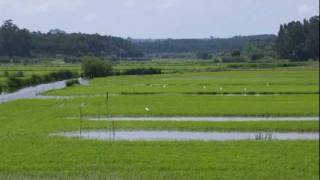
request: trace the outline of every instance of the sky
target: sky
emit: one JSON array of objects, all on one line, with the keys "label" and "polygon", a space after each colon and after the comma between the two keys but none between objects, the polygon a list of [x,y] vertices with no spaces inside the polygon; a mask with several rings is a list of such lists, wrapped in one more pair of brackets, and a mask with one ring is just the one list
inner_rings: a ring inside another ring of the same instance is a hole
[{"label": "sky", "polygon": [[276,34],[279,28],[279,25],[293,20],[302,20],[319,14],[319,0],[0,0],[0,21],[2,22],[7,19],[12,19],[19,27],[28,29],[32,31],[38,31],[47,32],[51,29],[57,28],[69,32],[98,33],[104,35],[110,35],[122,37],[140,38],[206,38],[211,36],[223,38],[239,35],[272,34]]}]

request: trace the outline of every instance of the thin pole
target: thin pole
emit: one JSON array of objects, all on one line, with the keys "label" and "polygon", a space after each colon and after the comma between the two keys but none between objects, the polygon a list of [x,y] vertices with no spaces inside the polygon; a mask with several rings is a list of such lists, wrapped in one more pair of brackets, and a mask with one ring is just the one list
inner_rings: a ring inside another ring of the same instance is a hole
[{"label": "thin pole", "polygon": [[79,108],[80,122],[80,129],[79,127],[80,133],[80,138],[82,134],[82,108],[81,104]]},{"label": "thin pole", "polygon": [[98,107],[98,119],[100,122],[101,118],[101,104],[99,102]]},{"label": "thin pole", "polygon": [[[110,127],[109,128],[108,117],[108,104],[109,96],[108,92],[106,92],[105,101],[106,114],[107,124],[107,131],[111,129],[109,129]],[[109,141],[111,139],[111,135],[109,135]]]}]

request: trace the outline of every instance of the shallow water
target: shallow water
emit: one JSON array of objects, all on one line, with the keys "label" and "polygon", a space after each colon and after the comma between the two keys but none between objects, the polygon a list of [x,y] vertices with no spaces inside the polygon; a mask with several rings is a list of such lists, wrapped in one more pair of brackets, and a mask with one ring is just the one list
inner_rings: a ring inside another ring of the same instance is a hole
[{"label": "shallow water", "polygon": [[41,94],[41,93],[54,89],[60,89],[65,87],[66,86],[65,84],[66,80],[62,81],[61,81],[45,84],[43,84],[31,87],[24,88],[12,93],[6,94],[2,94],[0,98],[0,102],[4,103],[5,102],[11,101],[19,99],[34,98],[35,98]]},{"label": "shallow water", "polygon": [[[42,84],[35,86],[24,88],[12,93],[5,94],[1,94],[0,97],[0,103],[3,103],[19,99],[36,98],[58,98],[60,97],[50,96],[41,96],[40,94],[50,90],[57,89],[61,89],[65,87],[66,87],[66,81],[68,80],[62,80],[64,81],[60,81],[44,84]],[[81,85],[85,85],[89,83],[88,82],[87,80],[79,79],[79,81]]]},{"label": "shallow water", "polygon": [[315,121],[319,120],[319,117],[315,116],[297,117],[294,116],[290,117],[257,117],[252,116],[250,117],[239,116],[221,117],[183,117],[185,116],[177,117],[156,117],[153,116],[149,117],[107,117],[109,118],[103,117],[86,117],[87,120],[99,121],[180,121],[209,122],[214,122],[235,121],[240,121],[238,122],[247,121]]},{"label": "shallow water", "polygon": [[164,140],[171,141],[169,140],[178,141],[198,140],[201,141],[220,141],[243,140],[315,140],[319,139],[319,133],[294,133],[296,132],[284,133],[275,132],[269,133],[263,132],[259,133],[255,132],[198,132],[176,131],[117,131],[113,132],[109,131],[82,131],[84,132],[77,131],[70,132],[56,133],[51,135],[59,136],[72,137],[76,137],[84,139],[107,140],[115,140],[144,141],[160,141]]}]

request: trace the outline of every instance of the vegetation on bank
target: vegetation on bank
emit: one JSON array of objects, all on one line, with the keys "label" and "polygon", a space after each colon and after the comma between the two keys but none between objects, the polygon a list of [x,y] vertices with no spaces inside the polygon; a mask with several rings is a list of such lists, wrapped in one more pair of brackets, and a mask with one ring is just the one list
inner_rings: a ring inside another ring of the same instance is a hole
[{"label": "vegetation on bank", "polygon": [[144,68],[128,69],[121,71],[114,70],[110,61],[107,61],[99,58],[93,57],[84,57],[81,65],[84,77],[92,79],[92,78],[103,77],[114,75],[144,75],[157,74],[161,74],[161,69],[151,68]]},{"label": "vegetation on bank", "polygon": [[40,75],[33,75],[30,77],[24,78],[20,78],[16,76],[9,76],[5,83],[2,86],[0,83],[0,93],[5,92],[12,92],[20,89],[24,87],[33,86],[46,83],[50,83],[51,82],[65,80],[79,77],[78,73],[73,72],[69,70],[61,70],[56,72],[52,72],[48,74]]},{"label": "vegetation on bank", "polygon": [[[319,121],[255,121],[243,121],[239,122],[237,121],[215,122],[208,122],[174,121],[149,121],[115,121],[115,129],[128,130],[152,130],[175,131],[184,131],[207,132],[313,132],[315,133],[319,131]],[[104,130],[109,129],[105,126],[112,123],[105,120],[103,121],[82,121],[82,128],[86,130]]]}]

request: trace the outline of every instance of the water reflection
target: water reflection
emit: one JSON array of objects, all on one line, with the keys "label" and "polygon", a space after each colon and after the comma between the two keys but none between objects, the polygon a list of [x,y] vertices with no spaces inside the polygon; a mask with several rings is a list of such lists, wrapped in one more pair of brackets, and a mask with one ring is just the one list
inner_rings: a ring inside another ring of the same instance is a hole
[{"label": "water reflection", "polygon": [[159,141],[163,140],[184,141],[192,140],[207,141],[220,141],[243,140],[261,140],[265,141],[276,140],[315,140],[319,139],[319,133],[309,133],[287,132],[289,133],[281,132],[274,132],[270,133],[262,132],[259,133],[255,132],[198,132],[176,131],[128,131],[120,130],[115,132],[109,131],[84,131],[80,132],[78,131],[70,132],[66,132],[51,134],[53,135],[69,137],[78,137],[85,139],[108,140],[124,140],[135,141],[139,140],[148,141]]}]

